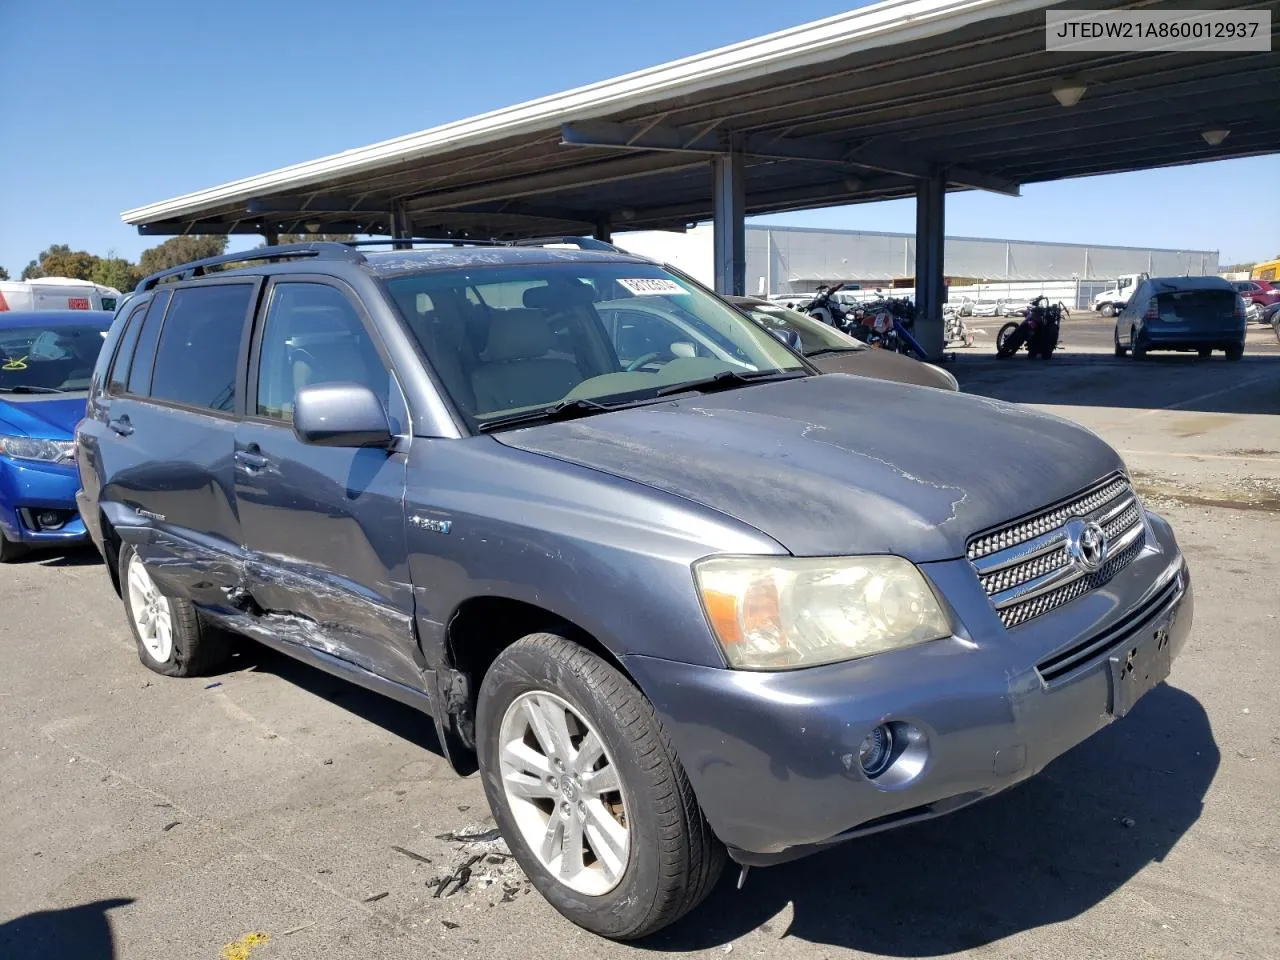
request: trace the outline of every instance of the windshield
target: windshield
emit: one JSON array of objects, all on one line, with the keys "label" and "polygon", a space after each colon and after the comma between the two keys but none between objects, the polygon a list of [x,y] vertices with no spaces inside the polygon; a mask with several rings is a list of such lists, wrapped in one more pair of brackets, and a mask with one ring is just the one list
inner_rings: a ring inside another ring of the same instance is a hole
[{"label": "windshield", "polygon": [[717,389],[773,374],[807,372],[799,360],[772,336],[693,283],[651,264],[574,262],[568,263],[507,265],[411,274],[386,280],[388,292],[458,408],[474,430],[523,412],[576,401],[591,401],[590,410],[607,409],[609,404],[667,396],[686,383],[693,389],[719,374],[734,374],[717,382]]},{"label": "windshield", "polygon": [[87,325],[71,325],[12,327],[0,326],[0,393],[27,392],[67,392],[87,390],[94,365],[105,337],[102,326]]},{"label": "windshield", "polygon": [[800,337],[800,352],[806,356],[828,351],[854,351],[866,349],[864,345],[852,337],[820,321],[793,310],[781,307],[759,303],[749,303],[742,306],[751,318],[767,330],[780,332],[791,331]]}]

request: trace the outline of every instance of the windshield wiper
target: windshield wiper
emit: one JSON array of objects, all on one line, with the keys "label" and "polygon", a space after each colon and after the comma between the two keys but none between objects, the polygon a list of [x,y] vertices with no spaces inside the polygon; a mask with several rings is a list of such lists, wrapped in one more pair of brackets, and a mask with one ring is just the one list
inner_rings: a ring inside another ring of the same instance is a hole
[{"label": "windshield wiper", "polygon": [[29,394],[58,394],[66,392],[60,389],[51,387],[28,385],[14,385],[12,386],[0,386],[0,393]]},{"label": "windshield wiper", "polygon": [[688,392],[708,393],[737,388],[744,385],[764,381],[791,379],[810,376],[806,370],[785,370],[740,372],[732,370],[726,370],[706,378],[667,386],[659,389],[655,395],[659,397]]},{"label": "windshield wiper", "polygon": [[615,410],[635,403],[607,404],[584,398],[578,398],[571,400],[563,400],[546,407],[485,421],[477,426],[478,432],[488,432],[498,428],[536,422],[546,422],[567,420]]},{"label": "windshield wiper", "polygon": [[807,358],[845,352],[860,352],[865,348],[850,346],[833,347],[819,349],[803,355]]}]

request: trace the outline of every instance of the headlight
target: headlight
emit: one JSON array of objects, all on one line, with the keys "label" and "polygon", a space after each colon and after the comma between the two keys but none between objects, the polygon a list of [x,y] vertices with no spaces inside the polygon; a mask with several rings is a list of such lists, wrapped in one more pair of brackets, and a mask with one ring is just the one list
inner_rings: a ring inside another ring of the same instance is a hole
[{"label": "headlight", "polygon": [[68,462],[75,457],[75,441],[58,441],[34,438],[9,436],[0,436],[0,453],[15,459],[55,462]]},{"label": "headlight", "polygon": [[859,658],[948,636],[952,628],[927,581],[913,564],[899,557],[797,558],[771,557],[712,557],[694,564],[694,575],[708,619],[731,667],[746,670],[790,669]]}]

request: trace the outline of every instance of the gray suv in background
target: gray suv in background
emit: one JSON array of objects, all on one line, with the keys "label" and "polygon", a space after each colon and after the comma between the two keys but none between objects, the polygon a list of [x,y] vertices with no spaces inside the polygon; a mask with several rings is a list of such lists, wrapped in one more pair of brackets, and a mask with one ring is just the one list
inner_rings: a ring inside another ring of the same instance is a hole
[{"label": "gray suv in background", "polygon": [[[78,440],[82,517],[104,557],[147,668],[183,677],[217,668],[237,633],[421,709],[434,723],[447,760],[463,774],[478,769],[493,814],[519,863],[546,898],[571,921],[610,938],[640,938],[686,913],[706,895],[729,857],[743,866],[775,864],[868,833],[941,815],[1016,784],[1127,711],[1166,675],[1192,624],[1192,583],[1170,526],[1139,503],[1120,457],[1095,435],[1062,419],[984,398],[818,371],[755,322],[679,273],[609,247],[477,246],[363,252],[348,245],[319,243],[217,257],[148,278],[115,320],[95,372]],[[658,306],[673,323],[668,337],[633,328],[627,305]]]}]

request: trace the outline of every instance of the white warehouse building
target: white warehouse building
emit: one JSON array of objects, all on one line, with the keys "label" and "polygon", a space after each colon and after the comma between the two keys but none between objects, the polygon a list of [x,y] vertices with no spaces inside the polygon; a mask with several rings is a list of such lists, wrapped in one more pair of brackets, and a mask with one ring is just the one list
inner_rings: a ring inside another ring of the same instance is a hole
[{"label": "white warehouse building", "polygon": [[[967,295],[1047,296],[1073,300],[1081,306],[1118,276],[1145,272],[1152,275],[1217,275],[1219,251],[1162,249],[959,237],[945,238],[944,269],[951,287],[964,286]],[[748,224],[746,228],[746,290],[751,295],[769,295],[808,292],[820,285],[842,282],[868,289],[898,287],[909,294],[915,262],[914,234],[775,226]],[[614,242],[623,248],[673,265],[711,286],[715,275],[712,227],[705,223],[683,233],[652,231],[615,234]]]}]

